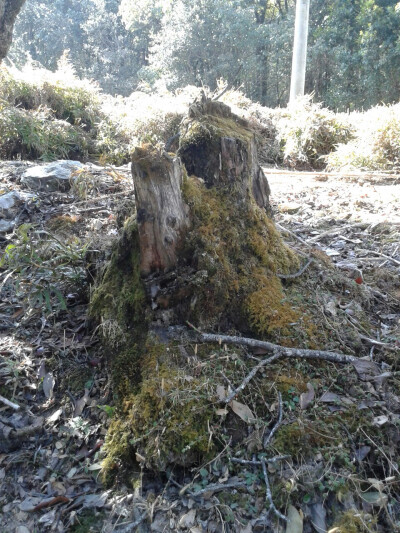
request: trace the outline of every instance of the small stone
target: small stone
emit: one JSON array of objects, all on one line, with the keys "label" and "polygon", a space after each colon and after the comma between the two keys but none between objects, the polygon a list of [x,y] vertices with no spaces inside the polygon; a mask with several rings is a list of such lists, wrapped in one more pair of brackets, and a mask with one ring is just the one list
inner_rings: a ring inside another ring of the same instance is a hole
[{"label": "small stone", "polygon": [[84,165],[78,161],[73,161],[68,160],[64,161],[56,161],[52,163],[33,167],[29,169],[22,175],[21,182],[27,186],[34,190],[50,192],[62,191],[63,192],[68,191],[71,187],[71,179],[75,171],[84,168]]},{"label": "small stone", "polygon": [[23,526],[18,526],[15,531],[15,533],[30,533],[29,529],[27,527]]}]

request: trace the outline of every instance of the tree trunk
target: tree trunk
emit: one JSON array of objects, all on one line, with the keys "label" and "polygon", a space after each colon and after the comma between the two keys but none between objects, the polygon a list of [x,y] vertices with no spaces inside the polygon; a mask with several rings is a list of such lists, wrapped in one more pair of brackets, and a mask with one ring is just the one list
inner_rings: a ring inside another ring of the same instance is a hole
[{"label": "tree trunk", "polygon": [[0,0],[0,63],[5,58],[12,43],[12,34],[15,20],[22,7],[26,0]]}]

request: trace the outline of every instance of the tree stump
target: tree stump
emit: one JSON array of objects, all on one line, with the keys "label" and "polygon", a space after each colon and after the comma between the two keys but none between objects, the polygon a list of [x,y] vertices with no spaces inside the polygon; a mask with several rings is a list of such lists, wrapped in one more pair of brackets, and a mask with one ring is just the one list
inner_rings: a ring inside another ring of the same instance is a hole
[{"label": "tree stump", "polygon": [[280,280],[276,274],[297,270],[298,258],[283,243],[270,216],[269,185],[258,163],[254,134],[246,122],[233,114],[226,105],[209,100],[204,95],[190,107],[188,116],[181,125],[179,150],[176,157],[146,145],[135,150],[132,161],[137,217],[131,217],[125,224],[123,235],[114,249],[109,266],[92,297],[92,314],[99,322],[110,353],[114,392],[120,400],[119,416],[113,420],[105,448],[107,452],[106,471],[114,470],[121,461],[130,462],[136,453],[144,457],[148,466],[163,470],[170,464],[191,465],[210,452],[209,424],[215,415],[215,409],[210,409],[210,400],[201,391],[208,387],[208,377],[187,376],[185,349],[179,341],[173,340],[188,322],[206,331],[256,334],[262,336],[288,331],[298,316],[285,300]]}]

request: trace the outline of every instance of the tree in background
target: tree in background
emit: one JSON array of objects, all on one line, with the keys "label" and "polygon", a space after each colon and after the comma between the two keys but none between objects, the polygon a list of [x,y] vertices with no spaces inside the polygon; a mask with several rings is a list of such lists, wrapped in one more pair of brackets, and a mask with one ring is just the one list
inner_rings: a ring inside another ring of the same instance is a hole
[{"label": "tree in background", "polygon": [[118,13],[120,0],[90,0],[83,2],[79,0],[44,0],[39,3],[34,0],[27,0],[25,8],[16,22],[14,44],[10,51],[10,59],[19,66],[31,59],[38,62],[52,71],[57,67],[57,62],[65,50],[69,50],[69,58],[74,65],[78,74],[84,77],[95,79],[106,92],[127,95],[133,91],[137,83],[136,72],[138,68],[135,56],[132,52],[132,38],[125,28]]},{"label": "tree in background", "polygon": [[[52,69],[56,68],[57,61],[66,49],[79,75],[94,78],[106,92],[128,95],[138,87],[150,90],[159,87],[174,89],[190,84],[208,86],[213,90],[221,78],[240,88],[250,98],[270,107],[284,106],[288,103],[294,24],[295,0],[88,0],[84,2],[77,0],[27,0],[25,8],[18,17],[15,29],[15,41],[9,56],[19,67],[29,57]],[[312,0],[311,5],[306,84],[306,93],[315,93],[315,99],[332,108],[340,110],[366,108],[382,102],[391,103],[398,99],[400,78],[400,3],[396,0]]]},{"label": "tree in background", "polygon": [[23,5],[26,0],[0,0],[0,62],[6,57],[12,41],[13,29],[15,20]]}]

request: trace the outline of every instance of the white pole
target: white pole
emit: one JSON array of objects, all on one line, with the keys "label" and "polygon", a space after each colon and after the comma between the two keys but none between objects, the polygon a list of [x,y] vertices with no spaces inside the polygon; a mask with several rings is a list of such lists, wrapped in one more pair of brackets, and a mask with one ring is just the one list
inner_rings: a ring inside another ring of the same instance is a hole
[{"label": "white pole", "polygon": [[307,47],[309,12],[310,0],[297,0],[296,7],[296,12],[295,27],[291,78],[290,97],[290,103],[293,103],[296,97],[304,95]]}]

